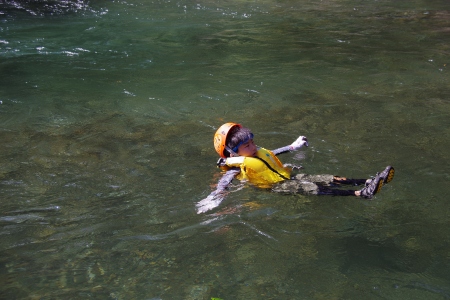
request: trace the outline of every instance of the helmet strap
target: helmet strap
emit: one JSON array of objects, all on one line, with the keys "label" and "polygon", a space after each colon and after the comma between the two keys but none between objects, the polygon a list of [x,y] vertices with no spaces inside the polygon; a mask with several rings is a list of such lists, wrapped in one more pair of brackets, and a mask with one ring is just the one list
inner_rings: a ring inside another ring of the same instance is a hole
[{"label": "helmet strap", "polygon": [[238,157],[239,155],[229,147],[227,146],[225,146],[225,149],[231,154],[229,155],[233,154],[231,155]]}]

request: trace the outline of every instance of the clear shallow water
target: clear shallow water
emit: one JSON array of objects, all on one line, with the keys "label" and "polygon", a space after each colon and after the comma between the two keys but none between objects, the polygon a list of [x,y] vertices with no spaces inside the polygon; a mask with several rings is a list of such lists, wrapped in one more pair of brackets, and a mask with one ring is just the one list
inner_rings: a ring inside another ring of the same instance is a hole
[{"label": "clear shallow water", "polygon": [[[448,4],[444,1],[386,2],[335,1],[283,2],[144,2],[99,2],[77,14],[42,16],[3,10],[0,28],[0,138],[2,142],[0,177],[0,273],[2,298],[210,299],[314,299],[331,298],[450,299],[448,182],[450,91],[448,86],[449,28]],[[232,119],[254,129],[256,143],[272,149],[290,143],[300,134],[308,136],[310,147],[297,155],[284,155],[281,161],[302,163],[307,172],[359,177],[371,176],[388,164],[396,166],[396,179],[371,201],[337,197],[313,197],[277,195],[236,184],[221,206],[207,214],[196,215],[195,203],[207,196],[219,177],[211,138],[217,126]]]}]

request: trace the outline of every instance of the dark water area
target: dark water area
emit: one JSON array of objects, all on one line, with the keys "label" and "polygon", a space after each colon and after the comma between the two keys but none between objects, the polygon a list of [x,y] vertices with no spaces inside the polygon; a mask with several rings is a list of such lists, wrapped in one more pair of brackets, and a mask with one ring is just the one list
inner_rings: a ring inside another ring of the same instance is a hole
[{"label": "dark water area", "polygon": [[[449,159],[450,137],[450,7],[447,1],[266,1],[124,1],[60,2],[59,6],[27,7],[20,1],[0,3],[0,274],[0,299],[295,299],[450,299]],[[396,169],[395,179],[371,200],[348,197],[281,195],[234,182],[226,199],[216,209],[197,215],[196,204],[212,191],[221,175],[215,164],[217,157],[212,144],[213,133],[223,122],[239,122],[253,130],[256,144],[271,149],[291,144],[300,134],[308,137],[310,147],[279,157],[285,163],[302,164],[305,172],[367,178],[391,163]]]}]

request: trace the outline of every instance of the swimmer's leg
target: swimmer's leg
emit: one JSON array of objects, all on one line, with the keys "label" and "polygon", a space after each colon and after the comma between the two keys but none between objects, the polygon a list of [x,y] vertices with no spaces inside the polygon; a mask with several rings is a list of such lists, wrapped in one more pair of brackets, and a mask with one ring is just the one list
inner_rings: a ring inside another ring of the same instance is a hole
[{"label": "swimmer's leg", "polygon": [[368,186],[371,182],[372,180],[376,178],[376,176],[380,176],[383,180],[383,184],[389,183],[389,182],[393,180],[395,173],[395,169],[391,166],[387,166],[381,173],[377,173],[375,177],[368,179],[349,179],[344,177],[336,176],[333,177],[333,183],[341,184],[346,185],[363,185]]},{"label": "swimmer's leg", "polygon": [[333,189],[325,187],[320,187],[318,192],[317,195],[321,195],[340,196],[357,196],[356,193],[358,191],[352,190],[347,190]]},{"label": "swimmer's leg", "polygon": [[333,182],[333,183],[345,185],[353,185],[355,186],[362,185],[366,184],[367,179],[349,179],[345,177],[335,176],[334,175]]},{"label": "swimmer's leg", "polygon": [[368,199],[371,199],[374,195],[380,191],[383,185],[383,178],[378,175],[369,183],[360,190],[344,190],[329,188],[330,187],[319,186],[318,195],[322,195],[343,196],[353,196],[360,197]]}]

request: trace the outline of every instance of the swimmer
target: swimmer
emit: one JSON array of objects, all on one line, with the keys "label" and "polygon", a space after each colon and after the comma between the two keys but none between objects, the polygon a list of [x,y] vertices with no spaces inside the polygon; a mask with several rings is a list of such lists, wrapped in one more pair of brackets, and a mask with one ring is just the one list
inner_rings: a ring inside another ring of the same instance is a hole
[{"label": "swimmer", "polygon": [[[392,166],[388,166],[373,178],[369,179],[355,179],[325,174],[319,175],[297,174],[293,175],[293,171],[302,167],[288,164],[282,164],[277,155],[288,152],[296,151],[305,146],[309,147],[306,136],[301,136],[291,144],[271,151],[255,145],[253,140],[254,136],[250,129],[236,123],[224,123],[216,132],[214,136],[214,148],[221,157],[217,163],[218,167],[226,171],[218,183],[217,187],[209,196],[197,203],[197,213],[203,213],[218,206],[226,195],[227,188],[234,178],[245,181],[255,186],[268,189],[274,192],[289,194],[320,195],[347,196],[353,196],[370,199],[381,190],[383,184],[389,183],[394,177],[395,171]],[[360,190],[340,189],[341,185],[356,186],[363,186]]]}]

